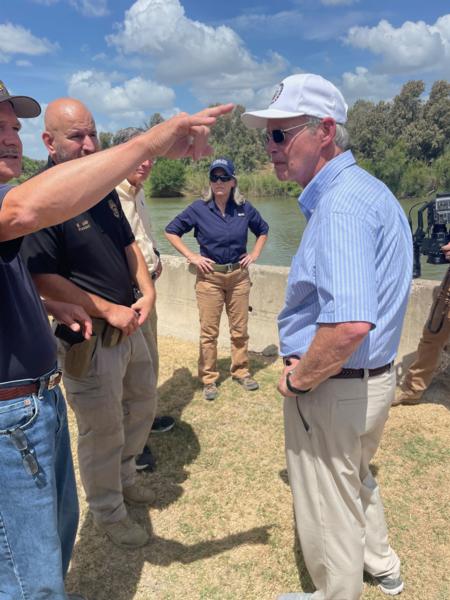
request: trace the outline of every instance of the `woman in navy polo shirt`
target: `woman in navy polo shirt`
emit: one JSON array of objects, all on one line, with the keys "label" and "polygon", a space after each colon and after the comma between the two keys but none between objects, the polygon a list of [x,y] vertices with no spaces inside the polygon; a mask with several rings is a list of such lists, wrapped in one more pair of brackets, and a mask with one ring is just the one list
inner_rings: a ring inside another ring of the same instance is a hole
[{"label": "woman in navy polo shirt", "polygon": [[[248,335],[247,331],[250,285],[248,266],[257,260],[265,244],[269,227],[255,208],[241,196],[237,187],[234,166],[231,160],[224,158],[216,158],[209,168],[210,189],[206,197],[195,201],[166,226],[166,236],[173,246],[197,268],[196,291],[201,327],[200,338],[199,377],[204,386],[204,398],[213,401],[218,395],[216,383],[219,377],[217,366],[217,341],[222,310],[225,304],[229,322],[231,345],[231,376],[248,391],[258,389],[258,384],[250,375],[248,368]],[[192,252],[182,241],[181,236],[193,229],[200,248],[200,254]],[[246,252],[248,229],[257,237],[252,253]]]}]

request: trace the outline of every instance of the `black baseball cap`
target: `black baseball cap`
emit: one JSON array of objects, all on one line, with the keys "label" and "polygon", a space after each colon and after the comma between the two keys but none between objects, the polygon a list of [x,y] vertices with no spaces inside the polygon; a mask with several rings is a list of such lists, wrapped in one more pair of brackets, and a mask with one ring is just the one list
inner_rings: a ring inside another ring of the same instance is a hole
[{"label": "black baseball cap", "polygon": [[11,96],[3,82],[0,80],[0,102],[9,101],[13,107],[15,113],[18,118],[31,118],[39,116],[41,112],[41,107],[37,101],[30,97],[26,96]]}]

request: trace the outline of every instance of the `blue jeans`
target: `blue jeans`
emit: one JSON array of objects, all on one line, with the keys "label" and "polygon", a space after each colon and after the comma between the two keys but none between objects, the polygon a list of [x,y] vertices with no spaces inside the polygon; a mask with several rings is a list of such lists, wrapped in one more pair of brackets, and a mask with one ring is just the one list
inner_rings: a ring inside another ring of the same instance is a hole
[{"label": "blue jeans", "polygon": [[[78,504],[67,421],[66,405],[60,390],[56,387],[51,390],[45,390],[39,395],[31,395],[0,402],[0,599],[11,600],[67,600],[64,588],[64,577],[67,571],[75,539],[78,522]],[[21,431],[13,433],[19,427]]]}]

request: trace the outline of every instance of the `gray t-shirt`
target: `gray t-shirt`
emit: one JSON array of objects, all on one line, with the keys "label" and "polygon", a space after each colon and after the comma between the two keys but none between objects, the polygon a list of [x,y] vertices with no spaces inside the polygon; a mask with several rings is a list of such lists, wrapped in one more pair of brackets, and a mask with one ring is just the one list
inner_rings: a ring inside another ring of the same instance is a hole
[{"label": "gray t-shirt", "polygon": [[[19,255],[22,238],[0,243],[0,382],[14,381],[24,379],[37,378],[52,370],[56,362],[56,344],[44,308],[30,276]],[[0,210],[4,197],[12,186],[0,184]]]}]

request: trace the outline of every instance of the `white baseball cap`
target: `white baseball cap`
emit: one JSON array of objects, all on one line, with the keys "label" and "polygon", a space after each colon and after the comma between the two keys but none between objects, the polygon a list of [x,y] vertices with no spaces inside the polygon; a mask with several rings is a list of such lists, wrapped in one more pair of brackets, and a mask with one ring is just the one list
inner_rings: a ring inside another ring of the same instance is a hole
[{"label": "white baseball cap", "polygon": [[285,78],[278,86],[268,108],[264,110],[244,112],[241,117],[245,125],[250,128],[262,128],[266,127],[268,119],[285,119],[305,115],[313,116],[321,118],[331,117],[338,123],[344,124],[347,119],[347,105],[341,92],[329,81],[318,75],[312,74],[296,74]]}]

